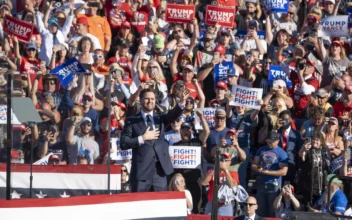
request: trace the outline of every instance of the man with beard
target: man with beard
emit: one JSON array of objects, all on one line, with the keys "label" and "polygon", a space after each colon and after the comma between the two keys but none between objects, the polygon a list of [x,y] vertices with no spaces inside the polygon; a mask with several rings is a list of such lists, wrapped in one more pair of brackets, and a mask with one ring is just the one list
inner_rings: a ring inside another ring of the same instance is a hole
[{"label": "man with beard", "polygon": [[[331,183],[330,190],[330,198],[328,198],[327,185],[326,183],[326,187],[325,192],[323,193],[316,203],[314,208],[311,209],[311,211],[316,212],[329,212],[329,207],[327,206],[328,202],[329,199],[330,201],[330,205],[331,211],[338,215],[343,215],[346,210],[347,205],[348,201],[345,195],[341,189],[342,189],[343,185],[342,181],[337,178],[334,178]],[[333,178],[334,174],[329,174],[326,179],[327,184],[329,182],[331,178]]]},{"label": "man with beard", "polygon": [[144,89],[140,92],[139,96],[141,107],[141,112],[136,115],[129,117],[125,120],[125,125],[121,135],[121,139],[120,146],[122,150],[132,149],[132,164],[130,176],[130,180],[131,192],[149,192],[153,188],[154,191],[167,191],[167,181],[166,176],[171,174],[173,170],[169,154],[169,145],[164,136],[166,126],[180,117],[183,108],[189,95],[189,91],[185,89],[182,92],[179,103],[175,108],[171,110],[166,114],[162,114],[154,112],[155,109],[156,99],[154,90],[148,89]]},{"label": "man with beard", "polygon": [[180,132],[181,126],[183,122],[182,117],[179,117],[179,118],[172,122],[171,125],[172,130],[169,131],[165,133],[165,141],[166,139],[169,143],[169,145],[172,145],[177,142],[181,140],[181,134]]},{"label": "man with beard", "polygon": [[92,139],[90,135],[92,130],[92,120],[87,117],[82,118],[80,125],[81,130],[80,135],[74,135],[75,128],[77,124],[74,116],[72,121],[72,119],[68,120],[71,122],[66,137],[66,142],[68,146],[67,148],[69,156],[69,164],[77,163],[77,158],[80,157],[85,156],[89,164],[94,164],[94,162],[99,156],[99,146],[97,142]]},{"label": "man with beard", "polygon": [[[192,125],[186,122],[182,123],[180,132],[181,134],[181,140],[173,145],[178,146],[182,146],[201,147],[206,148],[206,141],[209,135],[210,131],[208,124],[203,114],[200,110],[197,110],[196,113],[200,119],[203,126],[203,129],[198,138],[193,138],[192,131]],[[175,169],[173,173],[181,173],[185,179],[186,184],[187,188],[192,194],[193,206],[193,213],[198,215],[201,202],[200,204],[201,198],[201,187],[199,183],[199,180],[201,176],[201,169]],[[202,151],[203,153],[208,151]]]}]

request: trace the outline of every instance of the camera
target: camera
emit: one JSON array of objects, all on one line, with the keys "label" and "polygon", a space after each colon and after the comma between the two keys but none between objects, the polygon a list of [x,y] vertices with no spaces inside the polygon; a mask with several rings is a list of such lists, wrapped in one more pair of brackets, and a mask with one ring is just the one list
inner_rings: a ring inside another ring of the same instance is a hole
[{"label": "camera", "polygon": [[100,5],[100,3],[98,2],[89,2],[88,5],[90,7],[99,7]]}]

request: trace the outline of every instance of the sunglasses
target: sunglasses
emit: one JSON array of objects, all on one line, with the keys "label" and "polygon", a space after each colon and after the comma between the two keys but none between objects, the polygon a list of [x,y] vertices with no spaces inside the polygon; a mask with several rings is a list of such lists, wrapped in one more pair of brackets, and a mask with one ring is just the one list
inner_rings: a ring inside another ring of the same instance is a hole
[{"label": "sunglasses", "polygon": [[86,126],[91,127],[92,125],[92,123],[90,122],[86,123],[83,123],[82,126]]},{"label": "sunglasses", "polygon": [[98,54],[94,54],[94,57],[100,59],[104,58],[104,55]]},{"label": "sunglasses", "polygon": [[84,98],[83,101],[84,102],[89,101],[87,102],[91,102],[93,100],[89,98]]},{"label": "sunglasses", "polygon": [[258,204],[250,203],[245,203],[245,206],[250,206],[250,207]]},{"label": "sunglasses", "polygon": [[121,172],[126,173],[127,173],[127,170],[126,169],[122,169]]},{"label": "sunglasses", "polygon": [[25,50],[29,51],[36,51],[36,49],[34,48],[29,48]]},{"label": "sunglasses", "polygon": [[192,100],[186,100],[186,104],[192,104],[193,106],[194,102],[193,100]]},{"label": "sunglasses", "polygon": [[225,117],[214,117],[218,120],[225,120]]},{"label": "sunglasses", "polygon": [[85,72],[84,75],[87,76],[91,76],[93,74],[90,72]]},{"label": "sunglasses", "polygon": [[220,157],[219,160],[220,158],[220,162],[225,162],[230,161],[228,159],[224,157]]},{"label": "sunglasses", "polygon": [[293,15],[294,15],[294,12],[289,12],[286,14]]},{"label": "sunglasses", "polygon": [[265,65],[271,65],[273,63],[271,62],[265,62]]}]

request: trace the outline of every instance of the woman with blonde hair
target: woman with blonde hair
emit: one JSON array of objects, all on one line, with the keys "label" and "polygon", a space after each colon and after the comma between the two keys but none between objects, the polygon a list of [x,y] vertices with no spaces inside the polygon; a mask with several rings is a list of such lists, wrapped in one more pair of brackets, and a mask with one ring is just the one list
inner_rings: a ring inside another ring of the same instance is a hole
[{"label": "woman with blonde hair", "polygon": [[265,105],[267,105],[270,101],[271,100],[275,98],[281,98],[284,100],[286,108],[292,108],[293,106],[293,100],[290,96],[287,88],[286,85],[285,81],[281,80],[274,80],[272,89],[270,91],[263,99]]},{"label": "woman with blonde hair", "polygon": [[279,115],[282,111],[287,110],[287,108],[284,100],[283,99],[278,97],[272,100],[272,105],[271,103],[272,108],[271,112],[269,115],[271,122],[273,126],[273,130],[277,130],[280,128],[280,124],[278,118],[279,120]]},{"label": "woman with blonde hair", "polygon": [[330,152],[333,158],[335,158],[341,155],[341,154],[344,150],[344,144],[342,138],[339,136],[338,135],[339,130],[338,126],[338,122],[337,118],[333,117],[330,117],[329,122],[328,120],[327,128],[324,134],[325,136],[325,142],[326,146],[330,149]]},{"label": "woman with blonde hair", "polygon": [[82,104],[83,102],[83,94],[87,92],[88,92],[92,93],[93,97],[93,109],[97,111],[99,111],[103,110],[103,101],[99,99],[97,99],[97,93],[94,87],[94,79],[92,74],[94,74],[91,72],[87,72],[79,76],[78,81],[78,88],[77,88],[70,94],[74,94],[72,98],[73,102],[76,104]]},{"label": "woman with blonde hair", "polygon": [[340,40],[335,40],[331,42],[331,44],[328,52],[327,54],[325,50],[326,49],[322,48],[323,62],[323,74],[321,83],[320,87],[324,87],[330,85],[333,80],[335,81],[342,77],[342,73],[340,72],[346,72],[350,61],[349,60],[345,53],[344,47],[343,46],[343,42],[339,41]]},{"label": "woman with blonde hair", "polygon": [[192,212],[193,207],[192,196],[190,192],[186,189],[185,180],[182,174],[178,173],[176,173],[171,180],[169,184],[169,191],[174,191],[185,192],[186,197],[187,209],[188,214],[191,214]]}]

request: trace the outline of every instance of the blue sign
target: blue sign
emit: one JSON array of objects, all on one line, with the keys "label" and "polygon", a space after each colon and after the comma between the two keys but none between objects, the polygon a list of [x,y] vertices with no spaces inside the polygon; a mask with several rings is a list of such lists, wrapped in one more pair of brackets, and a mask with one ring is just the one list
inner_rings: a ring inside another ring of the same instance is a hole
[{"label": "blue sign", "polygon": [[275,80],[279,80],[280,79],[286,82],[286,86],[288,87],[292,87],[292,83],[289,79],[287,75],[282,69],[280,66],[272,65],[271,65],[269,70],[268,79],[268,85],[271,86],[273,85],[273,81]]},{"label": "blue sign", "polygon": [[[240,39],[244,39],[248,32],[247,30],[238,30],[236,34],[236,36]],[[266,36],[265,31],[257,31],[257,34],[260,40],[265,40]]]},{"label": "blue sign", "polygon": [[287,0],[263,0],[263,2],[266,8],[269,12],[282,12],[287,13],[288,11],[289,5],[289,1]]},{"label": "blue sign", "polygon": [[227,82],[227,75],[230,70],[234,68],[234,63],[232,62],[223,62],[216,65],[215,64],[214,71],[214,80],[215,86],[219,81],[223,81]]},{"label": "blue sign", "polygon": [[352,28],[352,7],[348,7],[346,10],[346,12],[348,16],[348,28]]},{"label": "blue sign", "polygon": [[59,66],[50,71],[50,73],[56,76],[57,76],[60,81],[63,88],[65,88],[70,84],[73,79],[75,74],[78,73],[86,72],[85,68],[82,65],[76,58],[71,58]]}]

